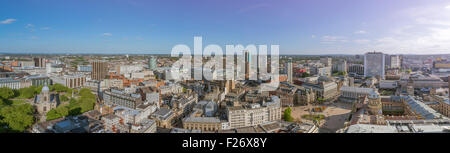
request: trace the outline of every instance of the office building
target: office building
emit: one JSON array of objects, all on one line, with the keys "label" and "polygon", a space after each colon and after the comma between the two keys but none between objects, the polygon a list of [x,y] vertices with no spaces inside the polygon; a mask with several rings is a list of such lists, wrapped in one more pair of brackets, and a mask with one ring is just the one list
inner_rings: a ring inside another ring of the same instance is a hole
[{"label": "office building", "polygon": [[364,59],[364,77],[374,77],[384,79],[385,73],[385,57],[383,53],[379,52],[369,52],[365,54]]},{"label": "office building", "polygon": [[96,61],[92,62],[92,74],[91,79],[101,81],[106,77],[108,70],[108,66],[106,62],[100,61]]},{"label": "office building", "polygon": [[34,64],[35,62],[34,66],[37,67],[41,67],[41,68],[46,66],[46,63],[45,58],[33,58]]},{"label": "office building", "polygon": [[284,65],[286,65],[287,81],[290,83],[293,83],[293,68],[292,59],[288,59],[288,62]]}]

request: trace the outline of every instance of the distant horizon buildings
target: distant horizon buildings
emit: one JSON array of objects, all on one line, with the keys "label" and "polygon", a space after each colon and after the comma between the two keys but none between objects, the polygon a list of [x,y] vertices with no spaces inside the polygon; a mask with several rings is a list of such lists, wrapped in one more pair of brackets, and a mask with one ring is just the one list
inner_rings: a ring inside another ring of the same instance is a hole
[{"label": "distant horizon buildings", "polygon": [[384,79],[385,75],[385,55],[381,52],[367,52],[364,56],[364,77],[372,77]]}]

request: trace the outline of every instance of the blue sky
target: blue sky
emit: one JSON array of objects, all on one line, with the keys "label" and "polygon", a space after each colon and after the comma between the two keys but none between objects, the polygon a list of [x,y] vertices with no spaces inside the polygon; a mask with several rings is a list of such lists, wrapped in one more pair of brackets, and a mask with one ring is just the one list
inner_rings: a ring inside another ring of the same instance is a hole
[{"label": "blue sky", "polygon": [[94,0],[5,0],[0,2],[0,52],[43,53],[170,53],[172,47],[178,44],[186,44],[193,47],[193,36],[203,36],[203,45],[216,44],[223,46],[229,44],[255,44],[280,45],[280,54],[359,54],[374,50],[392,54],[403,53],[423,54],[428,53],[450,53],[450,2],[443,0],[311,0]]}]

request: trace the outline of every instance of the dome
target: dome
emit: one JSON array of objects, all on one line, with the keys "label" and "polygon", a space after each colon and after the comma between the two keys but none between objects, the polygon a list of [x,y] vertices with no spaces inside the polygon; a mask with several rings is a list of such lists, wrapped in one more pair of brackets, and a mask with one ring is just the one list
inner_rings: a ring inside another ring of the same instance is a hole
[{"label": "dome", "polygon": [[372,90],[369,94],[369,98],[373,99],[377,99],[379,97],[379,93],[375,90]]},{"label": "dome", "polygon": [[49,90],[48,86],[46,84],[42,89],[41,93],[42,92],[44,92],[44,91],[48,92]]}]

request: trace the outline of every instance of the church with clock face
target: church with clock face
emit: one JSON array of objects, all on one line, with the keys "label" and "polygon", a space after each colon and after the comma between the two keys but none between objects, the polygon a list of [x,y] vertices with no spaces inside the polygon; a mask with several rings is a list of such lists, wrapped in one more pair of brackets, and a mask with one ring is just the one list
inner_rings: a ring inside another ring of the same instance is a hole
[{"label": "church with clock face", "polygon": [[42,89],[41,93],[40,94],[35,96],[33,105],[34,105],[36,109],[39,116],[39,120],[42,121],[46,121],[46,116],[48,112],[52,109],[56,108],[59,103],[59,95],[55,93],[51,93],[48,87],[48,86],[45,85]]}]

